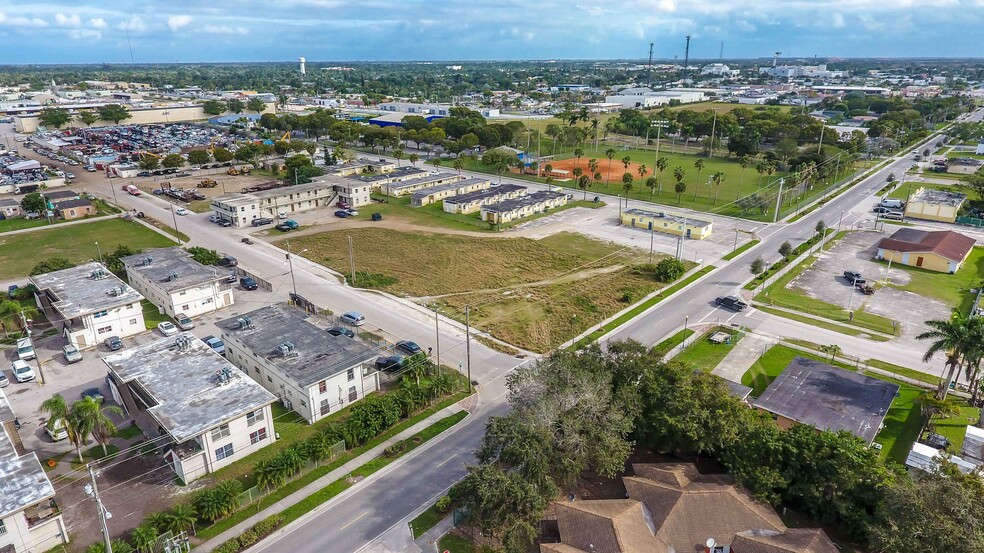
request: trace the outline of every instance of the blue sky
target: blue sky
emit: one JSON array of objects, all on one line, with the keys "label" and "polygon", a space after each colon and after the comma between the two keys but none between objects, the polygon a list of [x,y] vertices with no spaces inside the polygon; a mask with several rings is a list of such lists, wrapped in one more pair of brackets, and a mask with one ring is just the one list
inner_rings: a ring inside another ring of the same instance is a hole
[{"label": "blue sky", "polygon": [[591,58],[645,58],[650,41],[655,43],[655,58],[683,57],[684,34],[692,34],[691,58],[716,58],[723,40],[725,57],[770,57],[776,49],[793,58],[821,56],[864,57],[984,57],[984,44],[979,35],[984,19],[984,0],[376,0],[118,0],[114,2],[83,0],[0,0],[0,63],[68,63],[129,62],[128,32],[135,62],[282,61],[304,56],[309,60],[441,60]]}]

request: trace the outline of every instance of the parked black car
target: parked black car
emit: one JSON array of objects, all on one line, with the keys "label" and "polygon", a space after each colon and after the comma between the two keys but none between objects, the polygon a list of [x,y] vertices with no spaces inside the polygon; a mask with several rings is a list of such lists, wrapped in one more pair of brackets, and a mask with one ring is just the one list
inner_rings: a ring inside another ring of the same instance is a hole
[{"label": "parked black car", "polygon": [[736,312],[740,312],[749,305],[736,296],[725,296],[716,298],[715,303],[717,305]]},{"label": "parked black car", "polygon": [[258,286],[257,282],[251,277],[246,277],[240,278],[240,284],[243,289],[248,290],[257,290]]},{"label": "parked black car", "polygon": [[224,267],[234,267],[238,265],[238,261],[235,257],[227,256],[222,258],[218,261],[218,265]]},{"label": "parked black car", "polygon": [[115,351],[119,350],[123,347],[123,343],[121,339],[117,336],[111,336],[105,340],[105,344],[111,351]]},{"label": "parked black car", "polygon": [[328,333],[333,336],[338,336],[342,335],[346,336],[350,338],[354,338],[355,334],[353,331],[344,327],[337,326],[327,329]]},{"label": "parked black car", "polygon": [[409,355],[412,356],[422,352],[422,349],[419,345],[412,341],[405,340],[401,340],[395,344],[396,348]]},{"label": "parked black car", "polygon": [[867,281],[863,277],[859,271],[848,270],[844,271],[843,275],[846,280],[853,285],[863,284]]},{"label": "parked black car", "polygon": [[257,218],[252,220],[251,224],[253,227],[257,227],[265,225],[272,224],[274,219],[268,218]]},{"label": "parked black car", "polygon": [[378,370],[387,371],[399,369],[402,365],[403,360],[402,356],[396,355],[384,356],[378,358],[375,362],[375,368]]}]

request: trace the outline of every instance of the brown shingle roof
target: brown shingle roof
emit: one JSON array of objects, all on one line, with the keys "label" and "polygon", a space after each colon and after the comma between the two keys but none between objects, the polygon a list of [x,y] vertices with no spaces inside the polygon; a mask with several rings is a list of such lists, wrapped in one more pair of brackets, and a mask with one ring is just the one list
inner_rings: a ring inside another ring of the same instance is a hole
[{"label": "brown shingle roof", "polygon": [[557,503],[557,523],[564,543],[581,550],[599,553],[652,553],[663,551],[646,521],[645,506],[638,501],[627,499],[621,500],[594,500]]},{"label": "brown shingle roof", "polygon": [[877,248],[906,253],[934,253],[952,261],[962,261],[968,254],[975,244],[976,240],[953,231],[926,231],[909,228],[905,228],[896,232],[890,237],[882,239],[878,244]]},{"label": "brown shingle roof", "polygon": [[738,533],[731,544],[731,553],[838,553],[838,549],[821,529],[790,529],[783,533],[759,530],[752,530]]}]

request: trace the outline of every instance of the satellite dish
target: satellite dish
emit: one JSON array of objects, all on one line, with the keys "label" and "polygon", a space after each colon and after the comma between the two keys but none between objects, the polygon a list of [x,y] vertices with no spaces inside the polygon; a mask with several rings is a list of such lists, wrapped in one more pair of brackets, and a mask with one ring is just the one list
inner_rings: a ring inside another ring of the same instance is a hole
[{"label": "satellite dish", "polygon": [[705,544],[708,549],[715,547],[716,543],[714,539],[709,537],[705,543]]}]

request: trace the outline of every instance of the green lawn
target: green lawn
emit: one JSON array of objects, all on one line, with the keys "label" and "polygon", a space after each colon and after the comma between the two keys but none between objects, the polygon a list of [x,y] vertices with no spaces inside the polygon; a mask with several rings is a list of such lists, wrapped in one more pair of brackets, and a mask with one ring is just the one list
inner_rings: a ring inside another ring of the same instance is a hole
[{"label": "green lawn", "polygon": [[891,339],[877,334],[871,334],[853,327],[850,327],[807,316],[778,309],[762,306],[756,306],[757,309],[766,313],[822,328],[850,336],[863,337],[878,342],[885,342]]},{"label": "green lawn", "polygon": [[[848,311],[836,305],[810,297],[794,289],[787,288],[788,284],[811,266],[816,260],[816,256],[811,256],[792,270],[775,281],[762,293],[758,294],[755,299],[760,302],[771,305],[792,309],[838,322],[852,324],[856,326],[891,335],[895,334],[896,330],[891,319],[866,312],[862,309],[855,309],[852,317]],[[803,321],[814,325],[813,319]]]},{"label": "green lawn", "polygon": [[129,440],[142,435],[142,430],[134,423],[118,429],[116,436],[117,437],[125,440]]},{"label": "green lawn", "polygon": [[[728,354],[740,338],[736,330],[726,327],[713,327],[679,354],[672,359],[706,372],[711,372]],[[714,333],[722,330],[732,335],[731,344],[711,342],[710,338]]]},{"label": "green lawn", "polygon": [[922,382],[934,386],[939,385],[941,378],[924,372],[897,365],[876,359],[869,359],[865,361],[869,366],[893,373],[893,374]]},{"label": "green lawn", "polygon": [[438,550],[442,552],[455,553],[484,553],[491,550],[487,548],[474,544],[465,538],[453,533],[449,533],[438,540]]},{"label": "green lawn", "polygon": [[159,308],[148,300],[144,299],[141,302],[145,323],[145,327],[149,330],[155,329],[160,322],[172,320],[165,314],[161,314]]},{"label": "green lawn", "polygon": [[67,226],[59,226],[27,233],[0,236],[0,279],[10,279],[27,276],[37,262],[50,257],[63,257],[75,263],[82,263],[97,259],[98,253],[95,243],[97,242],[104,256],[124,244],[135,249],[166,247],[174,245],[173,241],[138,223],[114,219]]},{"label": "green lawn", "polygon": [[691,329],[687,328],[680,331],[668,338],[655,345],[654,349],[667,353],[682,343],[695,332]]},{"label": "green lawn", "polygon": [[761,240],[753,239],[738,248],[722,257],[722,260],[728,261],[740,255],[749,249],[760,243]]},{"label": "green lawn", "polygon": [[411,521],[410,524],[414,539],[419,538],[425,532],[433,527],[445,517],[449,515],[449,511],[444,511],[438,510],[435,503]]},{"label": "green lawn", "polygon": [[884,420],[884,427],[875,438],[875,442],[882,445],[881,457],[885,459],[904,464],[912,445],[918,438],[922,423],[919,405],[916,403],[916,399],[924,390],[900,383],[900,389]]},{"label": "green lawn", "polygon": [[[924,188],[928,190],[937,190],[953,192],[958,191],[955,187],[951,185],[916,182],[907,182],[897,188],[888,195],[889,198],[907,200],[911,194],[915,193],[920,188]],[[927,177],[939,176],[937,174],[926,174]]]},{"label": "green lawn", "polygon": [[785,346],[778,345],[771,348],[757,360],[751,366],[742,377],[741,383],[752,388],[751,396],[756,397],[761,395],[772,381],[787,367],[792,360],[799,356],[814,358],[819,357]]},{"label": "green lawn", "polygon": [[950,306],[958,306],[962,313],[968,313],[972,307],[976,295],[969,291],[980,286],[984,274],[984,247],[974,247],[961,267],[954,275],[894,263],[892,267],[906,271],[910,277],[909,283],[904,285],[898,285],[888,282],[891,286],[917,294],[939,300]]}]

